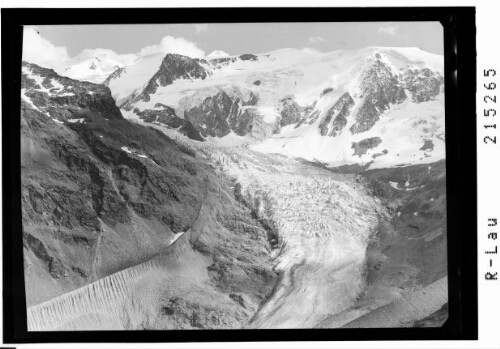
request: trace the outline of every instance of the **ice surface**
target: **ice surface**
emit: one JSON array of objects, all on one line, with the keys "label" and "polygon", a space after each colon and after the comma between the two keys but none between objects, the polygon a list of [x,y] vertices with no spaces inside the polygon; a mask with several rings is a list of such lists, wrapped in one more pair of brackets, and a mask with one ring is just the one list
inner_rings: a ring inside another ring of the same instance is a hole
[{"label": "ice surface", "polygon": [[364,288],[365,253],[369,235],[377,226],[377,215],[385,214],[377,200],[367,194],[364,188],[347,177],[337,178],[330,172],[289,159],[261,154],[250,150],[244,146],[236,148],[219,148],[202,145],[198,150],[221,167],[222,171],[236,178],[246,202],[254,208],[260,218],[272,221],[278,233],[278,247],[272,252],[275,256],[275,269],[283,274],[274,292],[254,317],[250,328],[290,328],[311,327],[330,314],[336,313],[350,307]]}]

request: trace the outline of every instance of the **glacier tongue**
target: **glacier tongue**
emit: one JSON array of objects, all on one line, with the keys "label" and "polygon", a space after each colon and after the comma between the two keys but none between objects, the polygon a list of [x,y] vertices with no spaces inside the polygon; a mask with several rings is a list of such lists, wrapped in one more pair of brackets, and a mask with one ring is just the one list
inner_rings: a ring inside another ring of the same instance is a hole
[{"label": "glacier tongue", "polygon": [[241,195],[263,220],[272,221],[277,230],[278,246],[275,250],[275,269],[282,274],[273,293],[261,307],[250,323],[250,328],[302,328],[312,327],[331,314],[337,313],[351,306],[364,289],[365,255],[369,235],[376,229],[379,217],[386,214],[376,199],[368,195],[363,186],[357,182],[353,176],[336,175],[329,171],[293,160],[261,154],[242,147],[235,150],[200,149],[224,170],[236,178],[241,188]]}]

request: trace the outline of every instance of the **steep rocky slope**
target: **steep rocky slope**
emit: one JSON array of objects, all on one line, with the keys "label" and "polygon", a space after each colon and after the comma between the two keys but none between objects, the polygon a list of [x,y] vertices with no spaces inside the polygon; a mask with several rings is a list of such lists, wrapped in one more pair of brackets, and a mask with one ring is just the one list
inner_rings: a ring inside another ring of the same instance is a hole
[{"label": "steep rocky slope", "polygon": [[[29,314],[36,314],[37,305],[47,301],[56,308],[69,297],[79,310],[78,315],[68,308],[66,318],[57,316],[57,324],[41,315],[30,315],[30,323],[33,329],[64,327],[71,328],[80,317],[100,318],[94,310],[105,305],[98,302],[91,305],[87,313],[71,294],[80,299],[87,292],[79,287],[87,285],[103,285],[109,301],[115,305],[115,297],[123,297],[111,276],[134,267],[150,270],[143,265],[154,265],[154,277],[142,272],[138,287],[155,289],[163,301],[154,303],[154,308],[149,316],[158,316],[158,323],[145,323],[146,317],[136,316],[137,323],[119,322],[123,328],[160,328],[239,327],[252,316],[259,303],[271,291],[277,276],[271,269],[266,230],[251,214],[249,209],[238,203],[232,194],[232,181],[214,172],[210,165],[194,157],[189,150],[180,147],[161,132],[124,120],[120,113],[107,115],[105,110],[95,109],[94,104],[64,105],[59,109],[50,92],[43,94],[46,104],[42,105],[36,98],[40,93],[33,91],[23,96],[21,112],[21,140],[23,231],[27,303],[30,308]],[[70,80],[75,94],[70,101],[85,101],[84,90],[97,86]],[[96,91],[92,101],[100,101],[99,105],[114,104],[106,87],[98,86],[102,93]],[[202,300],[208,293],[220,301],[218,307]],[[146,300],[148,293],[143,289],[133,297]],[[110,298],[108,287],[119,293]],[[97,325],[86,321],[83,329]],[[105,316],[99,320],[98,324],[107,324]],[[175,310],[165,310],[173,301]],[[61,77],[50,75],[56,81],[61,81]],[[174,280],[185,280],[177,285]]]},{"label": "steep rocky slope", "polygon": [[121,113],[112,97],[109,89],[102,85],[79,81],[64,77],[58,75],[54,70],[41,67],[27,62],[23,62],[22,67],[21,92],[23,100],[29,104],[36,110],[58,121],[65,121],[72,118],[76,118],[79,113],[85,111],[90,111],[102,115],[112,119],[123,119]]}]

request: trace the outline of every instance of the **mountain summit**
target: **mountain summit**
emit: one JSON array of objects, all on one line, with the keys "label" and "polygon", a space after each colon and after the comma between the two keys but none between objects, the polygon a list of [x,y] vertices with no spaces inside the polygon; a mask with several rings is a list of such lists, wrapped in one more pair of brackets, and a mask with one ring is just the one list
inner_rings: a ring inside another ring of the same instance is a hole
[{"label": "mountain summit", "polygon": [[[158,123],[174,129],[182,121],[190,124],[205,139],[244,142],[254,149],[264,152],[280,153],[323,163],[329,166],[360,164],[371,168],[432,162],[444,158],[444,86],[442,57],[413,48],[394,48],[371,47],[360,50],[324,53],[285,49],[257,55],[247,54],[237,56],[197,59],[169,53],[160,61],[157,57],[158,67],[145,73],[144,63],[118,69],[105,80],[125,117]],[[170,116],[170,120],[160,117],[167,112]]]}]

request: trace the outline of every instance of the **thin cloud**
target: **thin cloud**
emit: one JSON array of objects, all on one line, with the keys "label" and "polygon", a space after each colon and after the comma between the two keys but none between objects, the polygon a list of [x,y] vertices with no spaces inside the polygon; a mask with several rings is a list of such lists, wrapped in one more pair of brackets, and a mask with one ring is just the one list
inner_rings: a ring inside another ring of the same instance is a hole
[{"label": "thin cloud", "polygon": [[315,36],[317,37],[311,37],[309,38],[309,42],[314,43],[312,44],[316,44],[327,41],[324,38],[320,36]]},{"label": "thin cloud", "polygon": [[200,33],[208,30],[209,25],[207,24],[194,24],[194,26],[196,33]]},{"label": "thin cloud", "polygon": [[395,36],[399,30],[400,26],[396,24],[388,24],[379,28],[378,31],[379,33],[391,36]]}]

